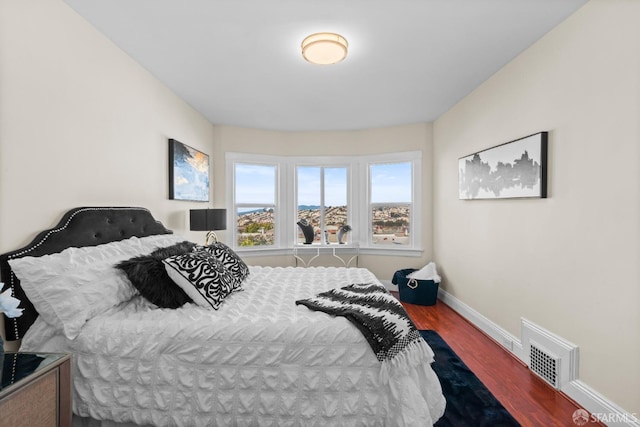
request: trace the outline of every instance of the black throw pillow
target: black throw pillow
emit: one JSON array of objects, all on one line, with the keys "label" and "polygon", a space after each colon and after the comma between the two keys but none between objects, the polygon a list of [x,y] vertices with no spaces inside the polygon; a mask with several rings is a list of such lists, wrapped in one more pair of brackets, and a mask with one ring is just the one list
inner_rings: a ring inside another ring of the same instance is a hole
[{"label": "black throw pillow", "polygon": [[157,306],[165,308],[177,308],[188,302],[192,302],[191,298],[178,286],[169,277],[162,261],[172,256],[184,254],[192,251],[196,245],[192,242],[184,241],[168,247],[159,248],[147,255],[135,257],[121,262],[114,267],[123,270],[132,284],[139,292],[142,296]]}]

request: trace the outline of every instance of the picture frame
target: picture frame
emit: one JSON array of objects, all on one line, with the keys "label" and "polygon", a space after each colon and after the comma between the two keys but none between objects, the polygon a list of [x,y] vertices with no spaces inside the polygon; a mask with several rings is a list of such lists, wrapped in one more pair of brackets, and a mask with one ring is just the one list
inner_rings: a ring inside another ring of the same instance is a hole
[{"label": "picture frame", "polygon": [[539,132],[534,134],[496,146],[459,158],[458,166],[459,180],[459,199],[465,200],[482,199],[529,198],[547,198],[547,164],[548,132]]},{"label": "picture frame", "polygon": [[201,151],[182,143],[174,139],[168,139],[169,157],[169,200],[177,200],[207,202],[209,201],[209,179],[210,175],[209,164],[209,156]]}]

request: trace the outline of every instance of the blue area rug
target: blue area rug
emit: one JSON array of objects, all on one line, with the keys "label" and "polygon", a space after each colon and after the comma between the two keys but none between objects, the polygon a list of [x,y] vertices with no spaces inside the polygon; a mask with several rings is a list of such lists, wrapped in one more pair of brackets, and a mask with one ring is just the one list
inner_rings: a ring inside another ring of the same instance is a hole
[{"label": "blue area rug", "polygon": [[439,379],[447,402],[445,412],[442,418],[436,422],[435,427],[511,427],[520,425],[448,345],[434,330],[423,330],[419,332],[435,353],[435,360],[432,366]]}]

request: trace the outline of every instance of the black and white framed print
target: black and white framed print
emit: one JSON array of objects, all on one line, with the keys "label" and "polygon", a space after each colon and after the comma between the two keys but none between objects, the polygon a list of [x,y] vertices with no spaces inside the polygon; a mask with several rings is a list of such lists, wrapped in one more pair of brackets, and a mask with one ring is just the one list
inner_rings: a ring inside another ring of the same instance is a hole
[{"label": "black and white framed print", "polygon": [[173,139],[169,139],[169,199],[174,200],[200,201],[205,202],[209,202],[209,156],[204,153]]},{"label": "black and white framed print", "polygon": [[535,134],[481,151],[472,154],[459,159],[459,199],[539,198],[547,198],[547,146],[548,132],[540,132]]}]

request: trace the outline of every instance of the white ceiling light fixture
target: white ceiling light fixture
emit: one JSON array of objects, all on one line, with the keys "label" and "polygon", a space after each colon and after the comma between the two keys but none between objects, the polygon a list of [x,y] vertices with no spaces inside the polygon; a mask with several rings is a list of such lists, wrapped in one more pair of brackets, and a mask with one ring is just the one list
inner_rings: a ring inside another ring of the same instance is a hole
[{"label": "white ceiling light fixture", "polygon": [[346,39],[338,34],[334,33],[323,32],[310,35],[303,40],[301,45],[303,57],[309,62],[316,64],[325,65],[334,64],[344,60],[347,55],[348,49],[348,43]]}]

